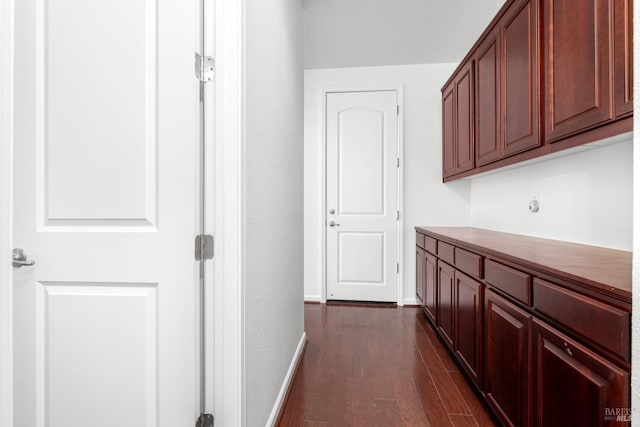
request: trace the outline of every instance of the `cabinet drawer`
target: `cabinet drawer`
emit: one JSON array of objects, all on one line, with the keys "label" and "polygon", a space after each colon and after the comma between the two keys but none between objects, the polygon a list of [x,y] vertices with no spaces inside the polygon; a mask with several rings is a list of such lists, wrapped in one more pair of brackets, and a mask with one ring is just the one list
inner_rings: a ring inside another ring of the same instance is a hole
[{"label": "cabinet drawer", "polygon": [[454,246],[448,244],[438,240],[437,245],[437,255],[444,261],[452,265],[454,264]]},{"label": "cabinet drawer", "polygon": [[575,332],[628,361],[630,360],[629,348],[630,338],[630,313],[624,311],[563,288],[540,279],[534,279],[534,308]]},{"label": "cabinet drawer", "polygon": [[455,266],[464,272],[478,278],[482,278],[483,268],[483,258],[479,255],[456,247],[454,251],[455,253]]},{"label": "cabinet drawer", "polygon": [[425,249],[425,236],[419,233],[416,233],[416,245],[424,249]]},{"label": "cabinet drawer", "polygon": [[531,286],[532,280],[530,275],[511,268],[490,260],[486,260],[484,264],[484,270],[485,280],[491,285],[503,291],[512,297],[528,305],[531,305]]},{"label": "cabinet drawer", "polygon": [[437,240],[431,237],[425,235],[424,240],[424,248],[428,251],[434,255],[438,254],[437,253]]}]

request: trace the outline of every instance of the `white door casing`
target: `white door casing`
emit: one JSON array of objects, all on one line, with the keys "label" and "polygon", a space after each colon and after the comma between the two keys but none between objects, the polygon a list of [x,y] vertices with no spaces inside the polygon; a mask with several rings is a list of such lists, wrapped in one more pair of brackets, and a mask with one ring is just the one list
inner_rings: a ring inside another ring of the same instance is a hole
[{"label": "white door casing", "polygon": [[326,231],[327,299],[387,302],[397,302],[398,260],[398,191],[399,175],[398,170],[399,148],[398,95],[396,91],[370,91],[328,93],[326,101]]},{"label": "white door casing", "polygon": [[170,0],[113,0],[108,2],[25,0],[16,3],[16,54],[14,176],[14,246],[23,248],[36,265],[14,269],[14,413],[16,427],[41,427],[193,425],[199,413],[199,316],[198,265],[193,256],[194,236],[199,232],[199,160],[198,83],[193,74],[193,54],[199,49],[199,3]]}]

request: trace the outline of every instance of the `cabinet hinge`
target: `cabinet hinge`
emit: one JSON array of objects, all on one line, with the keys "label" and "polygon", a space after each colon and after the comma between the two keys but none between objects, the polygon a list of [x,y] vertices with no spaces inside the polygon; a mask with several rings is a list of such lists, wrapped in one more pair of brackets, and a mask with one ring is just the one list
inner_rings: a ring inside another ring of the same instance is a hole
[{"label": "cabinet hinge", "polygon": [[212,414],[203,414],[197,419],[196,423],[196,427],[214,427],[214,418]]},{"label": "cabinet hinge", "polygon": [[201,82],[206,83],[212,81],[214,76],[214,58],[210,56],[203,56],[197,53],[195,55],[195,72],[197,79]]},{"label": "cabinet hinge", "polygon": [[214,239],[212,235],[198,235],[195,239],[195,257],[196,261],[212,259],[214,255]]}]

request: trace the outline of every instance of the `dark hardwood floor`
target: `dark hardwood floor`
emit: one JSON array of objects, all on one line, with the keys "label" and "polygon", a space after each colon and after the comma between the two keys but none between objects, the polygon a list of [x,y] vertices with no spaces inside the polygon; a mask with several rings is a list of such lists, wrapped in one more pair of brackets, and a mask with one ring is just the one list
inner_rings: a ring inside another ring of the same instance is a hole
[{"label": "dark hardwood floor", "polygon": [[364,426],[369,427],[418,426],[493,426],[497,425],[485,407],[467,383],[458,366],[454,363],[418,308],[305,304],[305,327],[308,343],[279,422],[278,426]]}]

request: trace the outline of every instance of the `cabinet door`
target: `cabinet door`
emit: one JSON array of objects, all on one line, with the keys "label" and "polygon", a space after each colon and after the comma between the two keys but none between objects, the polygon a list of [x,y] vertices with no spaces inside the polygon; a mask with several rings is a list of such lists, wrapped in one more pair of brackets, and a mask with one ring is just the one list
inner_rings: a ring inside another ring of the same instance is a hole
[{"label": "cabinet door", "polygon": [[614,48],[615,52],[614,75],[615,104],[616,116],[620,117],[633,112],[633,9],[633,0],[613,0],[614,26]]},{"label": "cabinet door", "polygon": [[500,111],[500,53],[498,31],[493,31],[478,49],[475,58],[476,70],[475,74],[476,84],[476,160],[477,166],[485,165],[497,160],[501,156],[500,135],[501,124]]},{"label": "cabinet door", "polygon": [[456,162],[455,167],[455,173],[458,173],[473,169],[475,165],[475,160],[474,114],[474,90],[473,67],[473,61],[469,61],[461,70],[455,80],[455,114],[456,142],[455,146],[456,150],[455,155]]},{"label": "cabinet door", "polygon": [[443,177],[447,177],[455,174],[455,160],[454,156],[455,136],[455,121],[454,86],[455,81],[443,90],[442,100],[443,142]]},{"label": "cabinet door", "polygon": [[487,401],[505,425],[512,426],[529,426],[529,396],[530,376],[529,372],[531,316],[511,303],[500,297],[490,289],[485,294],[485,377],[484,381]]},{"label": "cabinet door", "polygon": [[616,422],[616,416],[630,407],[629,373],[621,369],[559,332],[534,318],[533,328],[534,346],[533,370],[534,378],[534,425],[547,427],[575,425],[585,426],[624,425]]},{"label": "cabinet door", "polygon": [[513,6],[501,24],[502,72],[503,115],[502,119],[503,129],[502,134],[504,157],[537,147],[542,144],[539,135],[539,83],[538,60],[539,53],[538,34],[538,1],[532,0],[522,0]]},{"label": "cabinet door", "polygon": [[426,254],[424,268],[425,268],[424,283],[425,283],[424,292],[424,311],[434,324],[436,324],[437,318],[437,307],[436,303],[437,299],[437,259],[433,256],[427,253]]},{"label": "cabinet door", "polygon": [[438,271],[438,290],[437,294],[438,298],[438,329],[448,346],[453,348],[454,316],[454,269],[446,263],[438,261],[437,265]]},{"label": "cabinet door", "polygon": [[610,19],[609,0],[545,0],[545,35],[545,119],[546,141],[553,142],[612,119],[610,61]]},{"label": "cabinet door", "polygon": [[421,248],[416,247],[416,295],[422,305],[423,304],[424,298],[424,288],[425,270],[424,266],[425,262],[425,253]]},{"label": "cabinet door", "polygon": [[455,313],[454,317],[455,323],[455,351],[464,368],[476,384],[481,385],[482,375],[482,341],[483,334],[482,323],[483,285],[470,277],[456,270],[454,274],[455,284]]}]

